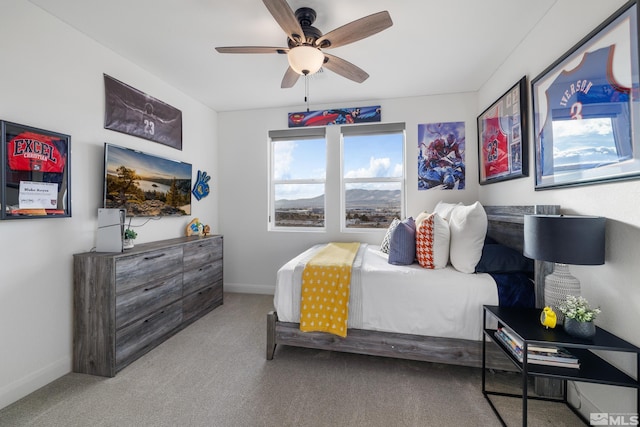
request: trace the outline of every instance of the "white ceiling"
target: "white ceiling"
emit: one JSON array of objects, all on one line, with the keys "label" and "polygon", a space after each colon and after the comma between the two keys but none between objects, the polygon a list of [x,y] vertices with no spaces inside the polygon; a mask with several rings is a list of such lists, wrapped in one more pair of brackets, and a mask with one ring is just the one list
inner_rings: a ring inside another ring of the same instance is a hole
[{"label": "white ceiling", "polygon": [[[280,83],[288,65],[286,56],[274,54],[254,55],[220,54],[213,49],[217,46],[286,46],[286,36],[260,0],[28,0],[56,17],[187,94],[218,111],[225,111],[275,107],[304,107],[304,79],[300,78],[292,89],[280,89]],[[328,51],[366,70],[371,76],[362,84],[355,83],[326,70],[310,78],[310,105],[354,101],[379,100],[390,98],[475,91],[481,87],[557,0],[349,0],[287,0],[291,8],[310,7],[316,10],[318,16],[314,25],[324,33],[364,16],[387,9],[394,23],[392,27],[366,39]]]}]

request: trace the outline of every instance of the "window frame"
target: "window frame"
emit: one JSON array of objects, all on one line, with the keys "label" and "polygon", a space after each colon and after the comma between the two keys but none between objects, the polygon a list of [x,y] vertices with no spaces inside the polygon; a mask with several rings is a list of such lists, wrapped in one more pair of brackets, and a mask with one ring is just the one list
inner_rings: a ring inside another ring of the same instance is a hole
[{"label": "window frame", "polygon": [[[301,128],[273,131],[269,131],[268,160],[268,210],[267,223],[268,231],[281,232],[326,232],[327,228],[327,178],[326,174],[328,159],[328,146],[325,127],[319,128]],[[320,184],[324,185],[324,223],[322,227],[281,226],[277,226],[275,222],[275,187],[282,184]],[[322,179],[316,178],[302,179],[276,180],[274,176],[274,164],[275,158],[274,151],[275,143],[285,141],[291,141],[310,140],[312,139],[323,139],[325,144],[325,177]]]},{"label": "window frame", "polygon": [[[341,126],[340,132],[340,233],[369,233],[377,231],[386,231],[386,227],[360,227],[348,228],[346,222],[346,188],[347,184],[358,183],[390,183],[399,182],[401,194],[400,207],[400,220],[406,216],[406,175],[407,171],[406,152],[406,130],[405,123],[387,123],[383,124],[378,124],[347,126]],[[345,137],[355,136],[378,135],[384,134],[402,134],[402,152],[401,156],[403,168],[401,177],[348,178],[345,178],[344,164],[345,160],[344,151]]]}]

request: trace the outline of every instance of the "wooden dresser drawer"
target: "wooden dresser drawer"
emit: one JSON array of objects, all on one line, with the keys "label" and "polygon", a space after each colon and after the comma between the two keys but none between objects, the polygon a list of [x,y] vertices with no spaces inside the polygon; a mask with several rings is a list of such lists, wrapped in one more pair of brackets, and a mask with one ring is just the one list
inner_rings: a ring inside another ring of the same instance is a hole
[{"label": "wooden dresser drawer", "polygon": [[153,283],[149,283],[116,295],[116,330],[140,318],[147,317],[161,308],[181,298],[182,296],[182,274],[177,274],[168,278]]},{"label": "wooden dresser drawer", "polygon": [[223,239],[221,235],[211,235],[204,237],[194,236],[182,237],[140,244],[124,252],[88,252],[74,255],[74,273],[73,372],[112,377],[131,363],[223,302]]},{"label": "wooden dresser drawer", "polygon": [[159,250],[151,251],[128,257],[124,257],[117,260],[116,265],[116,293],[126,292],[128,290],[149,283],[153,283],[157,281],[174,275],[178,273],[182,272],[183,256],[183,250],[181,246],[175,246]]},{"label": "wooden dresser drawer", "polygon": [[200,289],[214,284],[221,283],[223,278],[222,269],[222,259],[220,259],[204,265],[203,265],[198,268],[184,271],[183,278],[183,295],[187,295]]},{"label": "wooden dresser drawer", "polygon": [[145,318],[143,318],[121,329],[116,331],[116,337],[115,341],[116,351],[116,371],[121,370],[125,366],[145,353],[165,339],[167,335],[175,331],[180,325],[182,321],[182,301],[178,301],[173,304]]},{"label": "wooden dresser drawer", "polygon": [[222,283],[204,288],[187,296],[183,300],[183,321],[189,321],[203,315],[212,309],[222,304],[223,298],[223,288]]},{"label": "wooden dresser drawer", "polygon": [[189,244],[184,246],[184,270],[190,270],[196,268],[199,266],[211,263],[222,259],[223,255],[222,237],[214,237]]}]

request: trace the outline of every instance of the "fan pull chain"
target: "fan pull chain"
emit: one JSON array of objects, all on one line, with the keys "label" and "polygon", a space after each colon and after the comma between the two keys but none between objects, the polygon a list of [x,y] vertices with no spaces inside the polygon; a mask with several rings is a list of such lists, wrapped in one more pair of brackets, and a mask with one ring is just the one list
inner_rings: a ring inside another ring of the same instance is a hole
[{"label": "fan pull chain", "polygon": [[307,112],[309,112],[309,87],[308,74],[306,74],[304,75],[305,83],[305,101],[307,108]]}]

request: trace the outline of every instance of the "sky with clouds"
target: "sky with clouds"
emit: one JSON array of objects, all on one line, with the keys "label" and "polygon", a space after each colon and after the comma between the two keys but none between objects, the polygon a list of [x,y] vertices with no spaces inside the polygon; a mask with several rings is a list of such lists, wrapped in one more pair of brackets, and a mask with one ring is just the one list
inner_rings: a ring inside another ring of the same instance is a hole
[{"label": "sky with clouds", "polygon": [[[370,178],[402,176],[403,134],[374,135],[345,137],[344,144],[344,178]],[[326,148],[324,139],[316,140],[276,141],[274,149],[274,175],[275,179],[287,180],[292,179],[321,179],[325,177],[326,171]],[[322,192],[322,186],[314,185],[285,185],[277,185],[276,199],[295,199],[319,196]],[[367,189],[389,189],[388,185],[377,187],[368,184]]]}]

